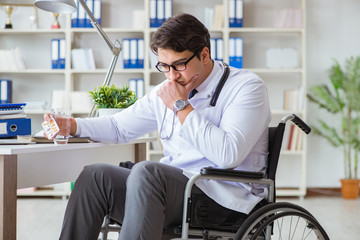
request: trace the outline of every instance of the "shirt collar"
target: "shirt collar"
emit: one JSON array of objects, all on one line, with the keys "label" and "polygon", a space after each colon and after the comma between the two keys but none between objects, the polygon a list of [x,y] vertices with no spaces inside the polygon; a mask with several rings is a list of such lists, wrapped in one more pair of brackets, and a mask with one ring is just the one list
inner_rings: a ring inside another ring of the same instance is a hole
[{"label": "shirt collar", "polygon": [[198,92],[193,98],[211,98],[215,91],[217,85],[223,73],[223,69],[222,64],[220,61],[214,61],[214,65],[212,70],[210,74],[201,85],[200,85],[196,88]]}]

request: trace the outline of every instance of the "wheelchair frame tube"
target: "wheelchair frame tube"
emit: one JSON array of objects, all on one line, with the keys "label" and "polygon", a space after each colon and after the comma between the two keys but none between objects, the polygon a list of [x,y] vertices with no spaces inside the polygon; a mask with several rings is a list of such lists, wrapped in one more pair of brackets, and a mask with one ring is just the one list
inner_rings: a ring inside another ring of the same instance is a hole
[{"label": "wheelchair frame tube", "polygon": [[269,186],[269,202],[274,202],[274,195],[275,187],[274,182],[270,179],[255,179],[249,178],[235,177],[221,176],[207,175],[203,175],[199,173],[191,177],[188,181],[186,185],[184,196],[183,220],[182,227],[182,234],[181,239],[183,240],[187,240],[188,238],[189,227],[188,216],[187,217],[188,211],[188,201],[190,200],[191,196],[191,192],[192,188],[196,181],[200,179],[215,180],[230,181],[235,182],[252,183],[265,184]]}]

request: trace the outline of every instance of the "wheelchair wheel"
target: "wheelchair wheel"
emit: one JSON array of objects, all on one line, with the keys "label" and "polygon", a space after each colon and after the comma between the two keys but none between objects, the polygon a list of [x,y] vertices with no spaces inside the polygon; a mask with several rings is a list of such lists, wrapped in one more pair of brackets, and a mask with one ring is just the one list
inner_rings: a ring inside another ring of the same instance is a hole
[{"label": "wheelchair wheel", "polygon": [[329,238],[324,230],[316,219],[305,209],[297,205],[289,203],[272,203],[261,208],[250,216],[239,229],[234,239],[237,240],[259,240],[264,239],[268,240],[273,239],[280,239],[284,240],[289,239],[299,240],[304,239],[312,239],[329,240]]}]

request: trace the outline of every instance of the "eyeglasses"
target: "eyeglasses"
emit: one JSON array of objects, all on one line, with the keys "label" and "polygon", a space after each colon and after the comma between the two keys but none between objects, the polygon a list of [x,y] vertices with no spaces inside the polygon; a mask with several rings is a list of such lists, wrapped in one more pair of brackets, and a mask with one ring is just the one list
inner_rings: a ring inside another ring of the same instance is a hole
[{"label": "eyeglasses", "polygon": [[156,67],[160,72],[165,73],[169,72],[170,71],[170,67],[174,69],[176,71],[182,71],[186,70],[186,65],[195,57],[198,52],[197,50],[189,59],[184,62],[180,62],[173,64],[169,65],[164,63],[158,62],[156,65]]}]

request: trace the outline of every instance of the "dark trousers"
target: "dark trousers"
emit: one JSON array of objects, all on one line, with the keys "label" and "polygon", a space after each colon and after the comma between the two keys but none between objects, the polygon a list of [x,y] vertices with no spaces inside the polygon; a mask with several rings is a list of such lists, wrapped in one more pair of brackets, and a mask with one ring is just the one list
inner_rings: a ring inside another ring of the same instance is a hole
[{"label": "dark trousers", "polygon": [[[183,201],[185,186],[188,178],[183,175],[180,169],[156,162],[144,161],[135,165],[131,170],[116,166],[101,164],[97,164],[86,166],[78,178],[76,182],[68,203],[65,214],[60,239],[65,240],[88,240],[97,239],[105,215],[109,215],[114,220],[122,224],[119,240],[160,239],[164,228],[181,224],[182,218]],[[194,186],[194,192],[201,192],[198,188]]]}]

